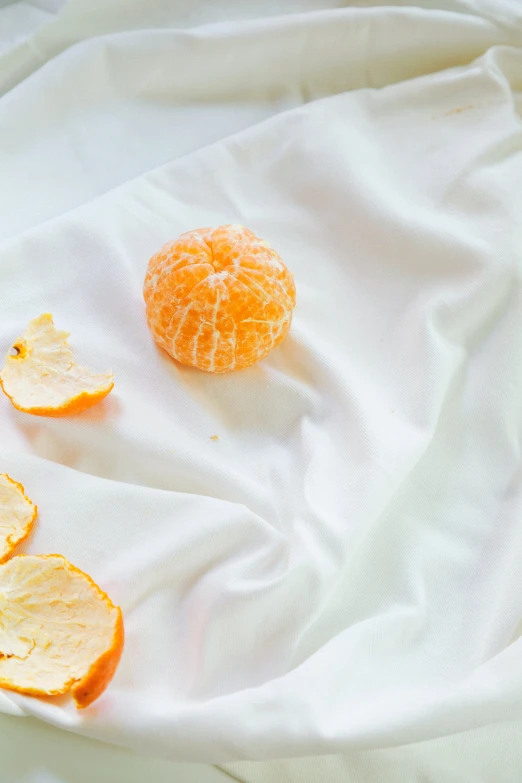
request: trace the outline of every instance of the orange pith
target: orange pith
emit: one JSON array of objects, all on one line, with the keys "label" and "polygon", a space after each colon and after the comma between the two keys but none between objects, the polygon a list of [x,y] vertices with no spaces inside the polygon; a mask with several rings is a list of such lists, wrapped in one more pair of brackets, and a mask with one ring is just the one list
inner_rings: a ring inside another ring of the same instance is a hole
[{"label": "orange pith", "polygon": [[37,508],[25,494],[24,486],[10,478],[7,474],[0,474],[0,564],[4,563],[11,555],[15,548],[28,538],[31,532],[37,515]]},{"label": "orange pith", "polygon": [[0,567],[0,687],[27,695],[40,696],[56,696],[70,691],[79,709],[86,707],[102,694],[112,678],[120,660],[124,643],[124,635],[122,613],[90,577],[72,565],[61,555],[22,556],[13,558]]},{"label": "orange pith", "polygon": [[38,416],[59,417],[80,413],[96,404],[109,394],[115,384],[111,373],[97,374],[87,368],[77,365],[67,341],[68,334],[55,328],[51,315],[46,313],[30,322],[24,334],[13,345],[14,353],[7,356],[4,367],[0,373],[0,387],[18,410]]},{"label": "orange pith", "polygon": [[283,340],[289,330],[296,299],[293,277],[276,252],[264,241],[244,227],[228,225],[214,229],[208,228],[191,231],[168,243],[150,260],[144,284],[144,294],[148,324],[157,343],[179,362],[210,372],[219,373],[248,367],[262,359]]}]

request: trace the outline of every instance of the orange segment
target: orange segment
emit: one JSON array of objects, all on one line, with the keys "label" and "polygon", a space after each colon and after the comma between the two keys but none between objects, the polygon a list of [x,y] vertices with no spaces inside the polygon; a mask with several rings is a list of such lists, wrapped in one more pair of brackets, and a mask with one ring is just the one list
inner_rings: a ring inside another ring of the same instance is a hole
[{"label": "orange segment", "polygon": [[6,561],[11,555],[14,549],[28,537],[33,527],[37,514],[37,508],[24,493],[24,487],[5,474],[0,474],[0,564]]},{"label": "orange segment", "polygon": [[0,687],[33,696],[52,696],[71,692],[79,708],[86,707],[102,694],[112,678],[120,660],[124,642],[122,612],[90,578],[60,555],[16,556],[0,567]]},{"label": "orange segment", "polygon": [[290,328],[296,295],[293,277],[276,252],[263,240],[242,226],[226,225],[214,229],[206,228],[185,233],[176,240],[168,243],[150,260],[144,285],[147,320],[155,341],[174,358],[182,363],[210,372],[221,373],[250,366],[262,359],[283,340]]},{"label": "orange segment", "polygon": [[39,416],[58,417],[78,413],[94,405],[110,393],[115,383],[112,373],[96,374],[89,369],[77,365],[67,342],[68,333],[55,329],[51,314],[44,314],[30,322],[23,336],[16,341],[0,375],[0,384],[12,403],[18,410]]}]

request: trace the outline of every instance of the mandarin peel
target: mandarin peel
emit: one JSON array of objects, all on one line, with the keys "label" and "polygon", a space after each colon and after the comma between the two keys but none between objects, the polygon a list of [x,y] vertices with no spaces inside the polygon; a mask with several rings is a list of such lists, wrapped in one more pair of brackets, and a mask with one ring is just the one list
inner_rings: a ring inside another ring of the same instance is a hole
[{"label": "mandarin peel", "polygon": [[71,564],[62,555],[21,555],[0,566],[0,687],[29,696],[57,696],[70,692],[79,709],[87,707],[105,691],[116,670],[124,647],[124,633],[122,613],[88,575]]},{"label": "mandarin peel", "polygon": [[279,256],[267,243],[242,226],[228,225],[215,228],[207,228],[190,231],[164,246],[150,259],[144,285],[144,295],[148,325],[157,344],[179,362],[211,373],[223,373],[249,367],[267,356],[285,337],[289,331],[296,300],[295,285],[292,275]]},{"label": "mandarin peel", "polygon": [[115,384],[112,373],[98,374],[75,363],[73,354],[68,344],[68,333],[55,329],[51,314],[44,314],[30,322],[25,332],[14,344],[11,353],[7,355],[4,368],[0,373],[0,386],[15,408],[23,412],[39,416],[60,417],[80,413],[96,404],[109,394]]},{"label": "mandarin peel", "polygon": [[25,541],[32,531],[37,514],[37,508],[25,494],[24,487],[6,474],[0,474],[0,565],[9,559],[16,547]]}]

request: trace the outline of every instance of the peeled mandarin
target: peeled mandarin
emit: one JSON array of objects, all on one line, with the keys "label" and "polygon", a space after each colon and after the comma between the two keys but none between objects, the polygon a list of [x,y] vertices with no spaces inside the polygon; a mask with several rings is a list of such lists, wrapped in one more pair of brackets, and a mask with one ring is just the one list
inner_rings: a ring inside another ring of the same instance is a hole
[{"label": "peeled mandarin", "polygon": [[144,295],[148,325],[157,344],[179,362],[211,373],[223,373],[249,367],[266,357],[286,336],[290,328],[296,297],[294,278],[275,250],[248,229],[237,225],[226,225],[215,228],[206,228],[190,231],[164,246],[150,259],[144,285]]}]

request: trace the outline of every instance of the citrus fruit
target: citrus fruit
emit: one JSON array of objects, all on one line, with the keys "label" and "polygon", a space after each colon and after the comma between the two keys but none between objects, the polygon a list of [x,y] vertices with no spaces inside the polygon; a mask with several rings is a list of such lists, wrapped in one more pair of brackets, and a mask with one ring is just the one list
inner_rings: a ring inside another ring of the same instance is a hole
[{"label": "citrus fruit", "polygon": [[164,246],[150,259],[144,285],[147,320],[153,336],[157,343],[179,362],[210,372],[221,373],[248,367],[262,359],[283,340],[290,328],[296,297],[293,276],[273,249],[251,231],[241,226],[226,225],[216,228],[207,228],[190,231]]},{"label": "citrus fruit", "polygon": [[15,342],[0,374],[0,384],[16,409],[39,416],[58,417],[78,413],[96,404],[113,390],[114,381],[112,373],[96,374],[90,370],[77,365],[67,341],[69,333],[55,329],[51,314],[44,314],[30,322],[23,336]]},{"label": "citrus fruit", "polygon": [[33,696],[52,696],[70,692],[79,708],[86,707],[103,693],[113,676],[121,656],[124,640],[122,613],[91,579],[60,555],[17,556],[0,566],[0,687]]},{"label": "citrus fruit", "polygon": [[24,487],[5,474],[0,474],[0,564],[9,558],[13,550],[28,537],[32,529],[37,513],[37,508],[24,493]]}]

